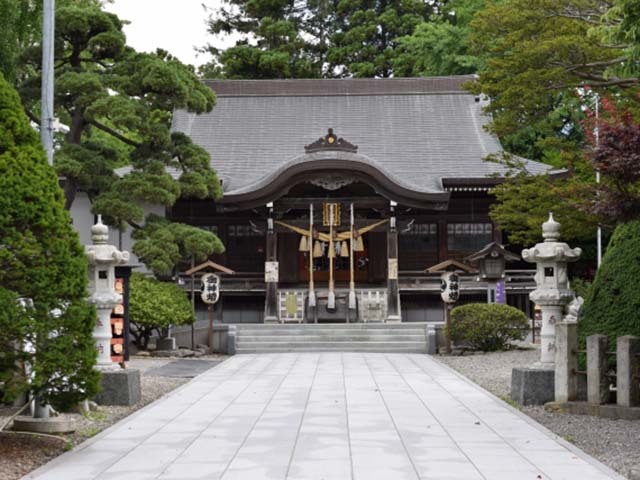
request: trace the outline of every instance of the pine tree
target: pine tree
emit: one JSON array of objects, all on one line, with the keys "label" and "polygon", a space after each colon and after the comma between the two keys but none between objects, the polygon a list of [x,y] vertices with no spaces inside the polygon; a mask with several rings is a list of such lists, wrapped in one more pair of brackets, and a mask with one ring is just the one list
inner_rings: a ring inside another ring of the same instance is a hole
[{"label": "pine tree", "polygon": [[[63,0],[56,11],[55,96],[56,115],[70,129],[66,136],[57,138],[60,148],[56,150],[55,161],[57,172],[65,178],[64,188],[67,208],[71,207],[78,191],[86,192],[93,204],[93,212],[103,214],[107,223],[121,229],[145,230],[147,224],[141,204],[148,203],[170,207],[180,198],[218,199],[222,193],[218,177],[210,167],[210,158],[205,150],[192,143],[187,135],[171,131],[172,114],[176,108],[198,113],[210,112],[215,103],[215,94],[197,78],[193,67],[183,64],[166,52],[140,53],[127,46],[122,21],[114,14],[104,11],[97,0]],[[38,44],[24,51],[25,67],[35,73],[20,84],[20,91],[28,116],[37,123],[40,98],[40,77],[41,49]],[[154,227],[142,237],[154,236],[158,242],[166,241],[167,235],[181,243],[185,240]],[[221,251],[221,245],[214,233],[206,232],[208,244],[217,248],[205,253],[204,257]],[[123,177],[118,177],[114,170],[129,164],[133,170]],[[191,236],[197,228],[185,225],[180,232]],[[147,251],[146,262],[155,262],[154,252]],[[170,273],[169,268],[156,274]]]},{"label": "pine tree", "polygon": [[[0,285],[3,308],[0,323],[0,362],[3,366],[3,380],[10,396],[27,391],[37,394],[42,401],[61,406],[68,406],[95,395],[100,377],[94,369],[96,351],[92,333],[96,318],[94,309],[87,304],[87,268],[84,253],[64,206],[64,197],[53,168],[48,165],[37,135],[23,112],[18,95],[0,74],[0,188],[3,194],[0,198]],[[16,369],[19,364],[27,365],[32,375],[30,381]],[[15,306],[17,297],[28,299],[23,307]]]},{"label": "pine tree", "polygon": [[371,77],[391,77],[394,73],[394,61],[397,54],[398,39],[412,34],[418,25],[428,20],[436,10],[435,2],[426,2],[422,0],[341,0],[337,3],[335,22],[329,44],[327,55],[327,59],[331,65],[331,72],[340,76]]}]

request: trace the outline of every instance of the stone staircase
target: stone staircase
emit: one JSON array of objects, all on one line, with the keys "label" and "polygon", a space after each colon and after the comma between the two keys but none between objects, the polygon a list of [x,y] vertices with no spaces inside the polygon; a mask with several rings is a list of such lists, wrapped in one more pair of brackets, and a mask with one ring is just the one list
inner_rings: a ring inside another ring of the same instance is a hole
[{"label": "stone staircase", "polygon": [[383,324],[379,323],[351,323],[351,324],[253,324],[236,325],[236,353],[319,352],[387,352],[410,353],[426,353],[427,349],[426,323]]}]

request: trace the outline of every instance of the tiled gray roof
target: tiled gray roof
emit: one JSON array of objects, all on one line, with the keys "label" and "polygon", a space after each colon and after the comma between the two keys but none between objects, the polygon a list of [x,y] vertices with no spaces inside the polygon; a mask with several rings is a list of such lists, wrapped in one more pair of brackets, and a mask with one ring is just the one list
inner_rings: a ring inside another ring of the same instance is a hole
[{"label": "tiled gray roof", "polygon": [[[212,112],[200,116],[179,110],[174,113],[173,129],[187,134],[210,153],[212,166],[220,174],[226,195],[247,192],[290,164],[304,161],[304,146],[325,135],[328,128],[333,128],[336,134],[359,146],[358,155],[401,183],[417,191],[428,192],[443,191],[442,180],[458,178],[473,179],[505,174],[505,167],[482,160],[488,155],[502,151],[497,139],[482,128],[489,120],[482,112],[482,104],[461,88],[461,83],[471,77],[443,77],[425,79],[241,81],[207,81],[218,95],[217,105]],[[528,161],[528,170],[535,174],[547,171],[549,166]]]}]

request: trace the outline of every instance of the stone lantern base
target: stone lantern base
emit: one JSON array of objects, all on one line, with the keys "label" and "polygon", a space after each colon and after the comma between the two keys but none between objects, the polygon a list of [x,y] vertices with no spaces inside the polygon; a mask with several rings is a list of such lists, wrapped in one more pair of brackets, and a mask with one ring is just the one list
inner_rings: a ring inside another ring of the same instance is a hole
[{"label": "stone lantern base", "polygon": [[107,405],[130,406],[134,405],[141,400],[141,390],[140,371],[137,369],[119,369],[111,371],[101,371],[101,390],[95,398],[96,403],[100,405]]},{"label": "stone lantern base", "polygon": [[511,384],[511,398],[515,401],[522,405],[541,405],[545,403],[553,401],[555,397],[555,372],[553,367],[546,367],[535,368],[531,367],[521,368],[515,368],[512,371]]}]

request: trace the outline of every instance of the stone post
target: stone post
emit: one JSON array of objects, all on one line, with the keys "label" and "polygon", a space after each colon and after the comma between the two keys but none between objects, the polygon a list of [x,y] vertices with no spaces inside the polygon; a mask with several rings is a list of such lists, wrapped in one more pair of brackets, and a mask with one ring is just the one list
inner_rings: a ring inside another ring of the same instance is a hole
[{"label": "stone post", "polygon": [[627,335],[617,338],[617,380],[616,384],[617,390],[617,405],[627,407],[636,407],[640,406],[640,337]]},{"label": "stone post", "polygon": [[537,271],[535,276],[536,288],[530,295],[530,300],[540,306],[542,317],[541,340],[541,355],[540,362],[534,366],[541,368],[553,368],[555,355],[555,326],[563,319],[565,306],[574,299],[574,294],[569,287],[567,268],[567,264],[578,260],[582,252],[580,248],[571,249],[566,243],[560,242],[560,224],[554,220],[550,212],[549,219],[542,226],[544,242],[538,244],[532,248],[523,250],[521,255],[525,261],[537,264]]},{"label": "stone post", "polygon": [[387,323],[397,323],[401,322],[398,276],[398,234],[396,226],[395,207],[395,202],[391,202],[391,213],[389,225],[387,232],[388,268],[387,293],[388,297],[387,302]]},{"label": "stone post", "polygon": [[102,223],[101,215],[98,215],[97,223],[91,227],[93,245],[85,246],[85,252],[89,265],[89,302],[96,306],[98,316],[93,334],[96,341],[98,356],[96,368],[102,371],[115,370],[119,369],[118,364],[114,364],[111,359],[111,313],[114,307],[122,301],[122,296],[115,291],[115,266],[127,264],[129,257],[129,253],[125,251],[119,251],[115,246],[107,244],[109,233],[108,227]]},{"label": "stone post", "polygon": [[578,346],[577,323],[565,322],[560,322],[555,327],[555,376],[554,380],[555,396],[555,401],[562,403],[576,400],[578,387],[577,378],[577,353],[576,351]]},{"label": "stone post", "polygon": [[607,376],[608,364],[607,357],[608,345],[608,336],[596,334],[586,338],[587,352],[587,399],[589,404],[599,405],[607,403],[609,398],[609,380]]}]

